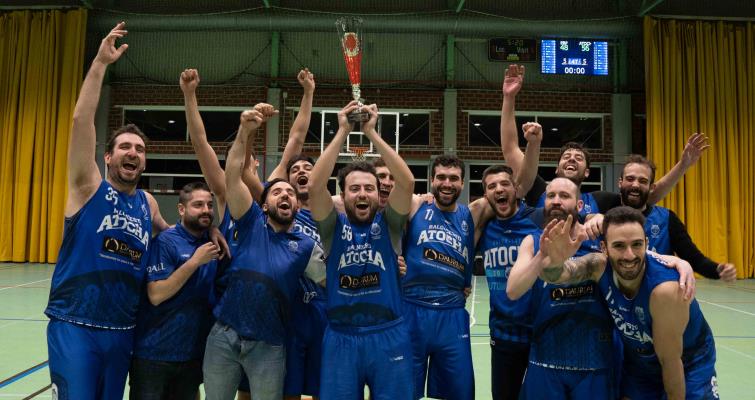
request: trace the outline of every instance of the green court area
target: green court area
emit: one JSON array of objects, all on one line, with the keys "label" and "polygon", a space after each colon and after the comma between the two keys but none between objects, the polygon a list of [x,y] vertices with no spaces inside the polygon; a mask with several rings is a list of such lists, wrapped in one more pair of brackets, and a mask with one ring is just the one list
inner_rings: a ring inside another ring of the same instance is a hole
[{"label": "green court area", "polygon": [[[48,296],[53,266],[45,264],[0,264],[0,353],[0,399],[51,399],[45,330],[47,325],[47,319],[43,312]],[[728,285],[717,281],[701,280],[697,282],[697,299],[714,333],[717,347],[717,370],[721,399],[752,399],[751,371],[755,370],[755,280],[745,280]],[[473,291],[467,301],[467,307],[471,316],[472,351],[474,359],[477,399],[490,399],[490,353],[488,323],[489,295],[485,277],[474,277]]]}]

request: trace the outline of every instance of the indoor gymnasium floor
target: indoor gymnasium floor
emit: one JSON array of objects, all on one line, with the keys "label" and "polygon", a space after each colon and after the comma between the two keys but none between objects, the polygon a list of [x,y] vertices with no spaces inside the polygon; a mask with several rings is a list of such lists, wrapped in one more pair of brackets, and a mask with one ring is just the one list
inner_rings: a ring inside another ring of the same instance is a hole
[{"label": "indoor gymnasium floor", "polygon": [[[43,313],[49,292],[52,265],[43,264],[0,264],[0,371],[0,399],[51,399],[45,332],[48,320]],[[719,389],[722,398],[727,400],[752,399],[752,372],[755,368],[755,279],[739,281],[731,285],[703,279],[697,282],[697,299],[714,333],[717,347],[717,366]],[[471,327],[477,399],[490,399],[490,355],[488,323],[489,295],[485,277],[474,277],[473,292],[466,304],[472,318]]]}]

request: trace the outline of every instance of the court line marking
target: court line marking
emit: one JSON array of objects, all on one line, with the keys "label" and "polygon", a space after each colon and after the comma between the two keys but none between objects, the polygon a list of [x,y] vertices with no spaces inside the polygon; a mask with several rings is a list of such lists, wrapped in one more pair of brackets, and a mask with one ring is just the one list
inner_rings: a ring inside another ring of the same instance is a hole
[{"label": "court line marking", "polygon": [[51,278],[45,278],[47,279],[37,280],[38,281],[29,282],[21,284],[8,287],[0,288],[0,291],[8,290],[10,289],[17,288],[32,284],[51,280]]},{"label": "court line marking", "polygon": [[752,360],[755,360],[755,356],[750,355],[739,351],[725,345],[722,345],[717,343],[716,345],[717,349],[719,347],[727,350],[739,355],[743,356]]},{"label": "court line marking", "polygon": [[32,319],[32,317],[36,317],[40,315],[37,313],[30,315],[19,320],[12,321],[2,325],[0,325],[0,329],[13,325],[18,324],[16,323],[22,322],[22,320]]},{"label": "court line marking", "polygon": [[472,289],[471,301],[470,318],[470,324],[469,326],[470,330],[476,324],[475,309],[476,290],[477,284],[477,276],[473,274]]},{"label": "court line marking", "polygon": [[7,386],[32,374],[37,371],[47,367],[49,363],[48,360],[42,362],[5,379],[6,380],[0,381],[0,389]]},{"label": "court line marking", "polygon": [[31,399],[44,392],[51,388],[52,384],[49,384],[44,387],[31,394],[21,400],[27,400]]},{"label": "court line marking", "polygon": [[697,299],[699,303],[700,302],[706,304],[708,304],[725,309],[733,311],[738,312],[755,317],[755,313],[752,313],[735,308],[727,306],[712,302],[710,302],[703,300]]},{"label": "court line marking", "polygon": [[47,322],[50,320],[48,319],[38,319],[20,318],[0,318],[0,321],[15,321],[40,322]]}]

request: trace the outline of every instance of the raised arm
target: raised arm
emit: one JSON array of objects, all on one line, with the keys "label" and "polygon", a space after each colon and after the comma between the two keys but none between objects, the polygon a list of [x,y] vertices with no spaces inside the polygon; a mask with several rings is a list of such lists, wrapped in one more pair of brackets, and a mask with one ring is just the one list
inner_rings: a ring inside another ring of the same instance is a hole
[{"label": "raised arm", "polygon": [[276,112],[272,106],[266,104],[262,105],[258,104],[253,110],[245,110],[240,117],[240,127],[226,161],[226,169],[225,173],[227,196],[227,205],[233,218],[238,219],[248,211],[252,204],[253,198],[247,187],[242,183],[242,175],[245,163],[245,151],[248,141],[253,141],[257,130],[264,121]]},{"label": "raised arm", "polygon": [[506,162],[513,170],[514,174],[518,175],[524,164],[524,155],[519,147],[518,140],[518,134],[515,116],[515,99],[522,86],[523,82],[525,69],[524,66],[510,65],[506,71],[502,87],[503,97],[500,127],[501,143],[503,155]]},{"label": "raised arm", "polygon": [[606,267],[606,257],[601,253],[591,253],[576,259],[572,258],[579,248],[581,244],[588,236],[583,226],[577,226],[572,230],[573,217],[569,215],[565,221],[551,221],[546,227],[541,237],[539,253],[543,253],[545,259],[540,277],[545,281],[551,283],[576,283],[588,280],[598,280]]},{"label": "raised arm", "polygon": [[475,228],[474,241],[475,247],[488,222],[495,217],[495,212],[485,197],[482,197],[469,204],[469,209],[472,216]]},{"label": "raised arm", "polygon": [[535,255],[534,248],[534,236],[528,235],[522,242],[519,247],[516,261],[510,272],[507,283],[506,293],[510,300],[516,300],[523,296],[533,286],[542,270],[544,263],[544,256],[540,251]]},{"label": "raised arm", "polygon": [[254,141],[248,141],[245,150],[244,165],[242,175],[242,180],[255,201],[260,201],[261,195],[264,189],[264,187],[258,175],[258,161],[256,157],[252,157],[253,151]]},{"label": "raised arm", "polygon": [[315,221],[323,221],[330,215],[334,207],[333,201],[327,187],[327,183],[332,173],[342,146],[347,136],[352,130],[352,126],[348,119],[348,114],[357,108],[358,104],[355,100],[345,106],[338,114],[339,128],[333,139],[327,146],[311,171],[309,183],[309,203],[312,214]]},{"label": "raised arm", "polygon": [[664,388],[669,400],[685,400],[685,381],[684,368],[681,357],[683,350],[683,334],[689,320],[689,301],[684,300],[677,282],[666,282],[657,286],[650,295],[650,311],[652,318],[653,344],[656,354],[661,365]]},{"label": "raised arm", "polygon": [[388,198],[388,206],[390,207],[400,215],[408,215],[411,210],[414,187],[414,176],[406,163],[398,154],[395,149],[389,146],[376,131],[375,127],[378,117],[378,110],[376,105],[372,104],[363,108],[370,114],[370,119],[364,123],[364,133],[373,144],[375,148],[385,162],[389,170],[395,179],[395,185]]},{"label": "raised arm", "polygon": [[535,122],[526,122],[522,128],[527,144],[521,169],[518,171],[512,167],[516,175],[517,189],[517,198],[523,198],[529,192],[533,185],[537,176],[539,163],[540,147],[543,135],[542,129],[541,125]]},{"label": "raised arm", "polygon": [[668,194],[684,175],[688,169],[698,162],[703,152],[710,147],[707,136],[703,133],[694,133],[688,140],[683,151],[681,159],[676,163],[672,169],[656,182],[655,187],[648,197],[648,204],[656,204]]},{"label": "raised arm", "polygon": [[214,195],[219,215],[222,217],[224,213],[226,205],[226,188],[224,172],[220,165],[218,158],[214,150],[210,145],[208,141],[204,125],[198,108],[198,104],[196,96],[196,89],[200,81],[199,75],[197,69],[186,69],[180,74],[179,84],[184,96],[186,120],[190,138],[194,151],[196,155],[203,175],[210,189]]},{"label": "raised arm", "polygon": [[301,153],[306,138],[306,134],[310,124],[313,99],[313,95],[315,87],[314,75],[305,68],[298,73],[297,78],[304,91],[297,116],[291,127],[288,140],[283,153],[281,160],[268,178],[269,182],[277,178],[288,180],[286,168],[290,160]]},{"label": "raised arm", "polygon": [[84,80],[74,111],[73,122],[68,149],[68,195],[65,212],[66,217],[73,216],[95,193],[102,180],[95,158],[96,146],[95,113],[100,99],[100,93],[105,73],[108,65],[114,63],[128,48],[128,44],[123,44],[116,49],[115,44],[116,40],[126,35],[125,22],[119,22],[101,42],[98,52]]}]

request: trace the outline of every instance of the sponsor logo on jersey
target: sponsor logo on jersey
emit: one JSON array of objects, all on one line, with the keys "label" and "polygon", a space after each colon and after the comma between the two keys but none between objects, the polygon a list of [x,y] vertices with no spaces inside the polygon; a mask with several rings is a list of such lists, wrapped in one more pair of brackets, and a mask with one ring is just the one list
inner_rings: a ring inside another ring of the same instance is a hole
[{"label": "sponsor logo on jersey", "polygon": [[380,274],[376,272],[374,273],[367,273],[360,276],[354,276],[345,274],[341,274],[339,278],[339,284],[340,288],[344,289],[353,290],[358,290],[372,287],[376,287],[380,285]]},{"label": "sponsor logo on jersey", "polygon": [[298,249],[298,244],[296,241],[290,240],[288,244],[289,251],[294,252]]},{"label": "sponsor logo on jersey", "polygon": [[556,287],[550,290],[550,296],[551,300],[555,301],[559,301],[567,299],[577,299],[588,296],[592,296],[595,292],[595,287],[593,283],[589,283],[583,285],[567,287]]},{"label": "sponsor logo on jersey", "polygon": [[379,224],[375,223],[371,224],[370,233],[372,236],[374,241],[375,240],[380,239],[381,235],[381,228]]},{"label": "sponsor logo on jersey", "polygon": [[420,232],[416,245],[418,246],[424,243],[438,243],[449,246],[466,260],[470,259],[468,256],[469,252],[468,249],[463,243],[461,236],[445,227],[441,225],[436,225],[430,224],[428,228]]},{"label": "sponsor logo on jersey", "polygon": [[102,246],[102,250],[109,253],[115,254],[119,256],[125,257],[129,259],[136,264],[140,263],[143,253],[141,250],[131,248],[127,242],[110,237],[106,236],[103,240]]},{"label": "sponsor logo on jersey", "polygon": [[659,225],[655,224],[654,223],[651,227],[650,232],[651,230],[651,236],[654,238],[658,238],[660,233],[660,229]]},{"label": "sponsor logo on jersey", "polygon": [[423,253],[423,258],[427,260],[434,261],[445,265],[455,269],[462,272],[464,271],[464,264],[453,258],[449,256],[439,252],[433,249],[428,248],[424,248]]},{"label": "sponsor logo on jersey", "polygon": [[372,249],[369,243],[358,245],[350,245],[342,254],[339,261],[339,270],[343,268],[355,265],[360,265],[371,264],[380,268],[385,272],[385,266],[381,253]]},{"label": "sponsor logo on jersey", "polygon": [[644,309],[640,306],[636,306],[634,310],[635,315],[640,322],[644,324],[645,322],[645,318]]},{"label": "sponsor logo on jersey", "polygon": [[461,229],[465,234],[468,233],[469,229],[469,225],[468,224],[464,219],[461,223]]},{"label": "sponsor logo on jersey", "polygon": [[141,220],[132,216],[131,216],[120,210],[114,210],[113,214],[105,215],[96,232],[99,233],[104,231],[117,230],[121,230],[143,243],[145,247],[148,246],[149,240],[149,233],[143,228]]}]

